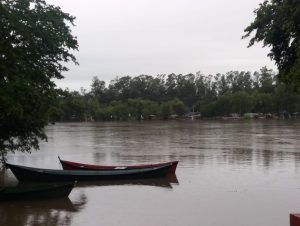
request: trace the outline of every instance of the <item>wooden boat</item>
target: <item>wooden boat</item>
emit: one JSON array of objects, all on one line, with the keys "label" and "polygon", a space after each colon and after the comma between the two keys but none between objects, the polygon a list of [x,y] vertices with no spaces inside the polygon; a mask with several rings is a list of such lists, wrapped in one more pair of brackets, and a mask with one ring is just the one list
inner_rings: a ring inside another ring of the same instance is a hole
[{"label": "wooden boat", "polygon": [[75,182],[71,182],[73,183],[51,184],[37,184],[25,185],[21,185],[14,187],[0,187],[0,200],[14,200],[35,199],[51,199],[55,198],[68,197],[74,186]]},{"label": "wooden boat", "polygon": [[17,165],[6,163],[6,166],[9,167],[19,181],[74,181],[106,180],[131,179],[136,179],[158,177],[162,177],[167,175],[169,168],[173,165],[169,164],[166,164],[162,166],[155,167],[151,167],[139,169],[119,170],[107,170],[103,171],[95,170],[64,170],[46,169],[29,167]]},{"label": "wooden boat", "polygon": [[87,164],[75,162],[67,161],[63,160],[59,157],[58,157],[61,164],[64,170],[121,170],[138,169],[149,168],[158,167],[171,164],[170,165],[172,166],[169,167],[168,174],[175,174],[176,169],[178,164],[178,161],[169,162],[154,164],[131,165],[127,166],[109,166],[97,165]]}]

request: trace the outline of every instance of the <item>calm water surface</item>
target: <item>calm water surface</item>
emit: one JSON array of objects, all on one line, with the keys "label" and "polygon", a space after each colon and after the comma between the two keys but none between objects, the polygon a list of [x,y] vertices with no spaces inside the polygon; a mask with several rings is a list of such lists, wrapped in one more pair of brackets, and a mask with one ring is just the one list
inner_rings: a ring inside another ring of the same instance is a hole
[{"label": "calm water surface", "polygon": [[[175,178],[128,181],[78,183],[68,198],[48,201],[25,201],[0,203],[0,225],[12,226],[35,225],[59,226],[64,225],[79,226],[83,225],[96,226],[102,225],[115,226],[188,226],[289,226],[289,212],[300,212],[300,121],[290,121],[175,121],[176,122],[108,123],[72,123],[58,124],[47,127],[48,143],[42,143],[40,151],[29,154],[17,153],[8,157],[8,162],[30,166],[61,169],[57,156],[69,160],[99,164],[125,164],[150,163],[176,160],[180,161]],[[0,184],[15,185],[17,181],[9,170],[0,175]]]}]

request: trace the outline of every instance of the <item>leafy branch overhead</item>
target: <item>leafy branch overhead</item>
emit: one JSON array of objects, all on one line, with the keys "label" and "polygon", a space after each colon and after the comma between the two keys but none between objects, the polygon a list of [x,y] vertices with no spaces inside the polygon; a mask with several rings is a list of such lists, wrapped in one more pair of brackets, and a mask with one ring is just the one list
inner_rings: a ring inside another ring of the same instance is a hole
[{"label": "leafy branch overhead", "polygon": [[250,37],[249,47],[253,45],[257,42],[263,42],[264,46],[270,47],[270,53],[267,55],[273,60],[274,60],[279,70],[279,75],[281,80],[291,86],[295,90],[300,90],[300,0],[268,0],[261,4],[259,8],[254,11],[256,18],[245,30],[244,38]]},{"label": "leafy branch overhead", "polygon": [[63,79],[62,72],[69,70],[62,63],[71,61],[77,64],[76,57],[69,51],[78,49],[77,39],[71,33],[71,26],[74,26],[74,17],[66,13],[62,12],[60,8],[48,4],[42,0],[0,0],[0,152],[5,154],[9,151],[30,151],[31,147],[38,149],[38,139],[46,139],[43,129],[48,122],[48,117],[53,107],[55,106],[58,93],[53,79]]}]

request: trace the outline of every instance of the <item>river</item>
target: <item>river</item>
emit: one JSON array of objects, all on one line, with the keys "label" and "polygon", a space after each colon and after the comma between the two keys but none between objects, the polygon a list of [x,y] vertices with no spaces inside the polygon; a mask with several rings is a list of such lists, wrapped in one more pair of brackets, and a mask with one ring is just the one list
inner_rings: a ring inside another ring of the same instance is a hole
[{"label": "river", "polygon": [[[68,198],[56,200],[5,202],[0,203],[0,225],[11,226],[36,225],[59,226],[63,225],[80,226],[84,225],[95,226],[104,225],[115,226],[199,226],[289,226],[289,213],[300,213],[300,121],[286,121],[266,120],[248,121],[167,121],[131,122],[73,123],[59,123],[46,127],[48,142],[40,143],[40,150],[31,154],[17,153],[8,155],[8,162],[18,164],[36,167],[61,169],[57,156],[67,160],[106,165],[118,165],[146,163],[155,163],[174,160],[179,160],[175,178],[149,179],[145,180],[78,183]],[[17,181],[8,169],[0,175],[0,184],[15,185]]]}]

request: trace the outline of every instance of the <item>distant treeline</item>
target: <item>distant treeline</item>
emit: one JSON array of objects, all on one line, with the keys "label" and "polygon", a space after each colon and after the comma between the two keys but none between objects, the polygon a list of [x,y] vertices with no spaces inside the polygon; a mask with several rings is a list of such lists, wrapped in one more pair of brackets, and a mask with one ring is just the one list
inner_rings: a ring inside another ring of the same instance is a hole
[{"label": "distant treeline", "polygon": [[225,74],[208,75],[204,75],[200,73],[184,75],[180,74],[158,75],[154,77],[147,75],[141,75],[136,77],[126,76],[114,79],[107,85],[96,76],[91,83],[91,88],[89,92],[82,88],[81,91],[71,91],[65,90],[60,98],[55,115],[53,116],[55,121],[80,121],[93,120],[97,121],[108,120],[134,120],[147,119],[151,117],[166,119],[175,114],[181,116],[190,111],[201,112],[202,117],[211,117],[226,116],[232,113],[236,113],[240,115],[251,112],[260,113],[298,112],[300,111],[300,95],[292,92],[283,84],[278,82],[276,73],[264,67],[258,72],[231,71]]}]

